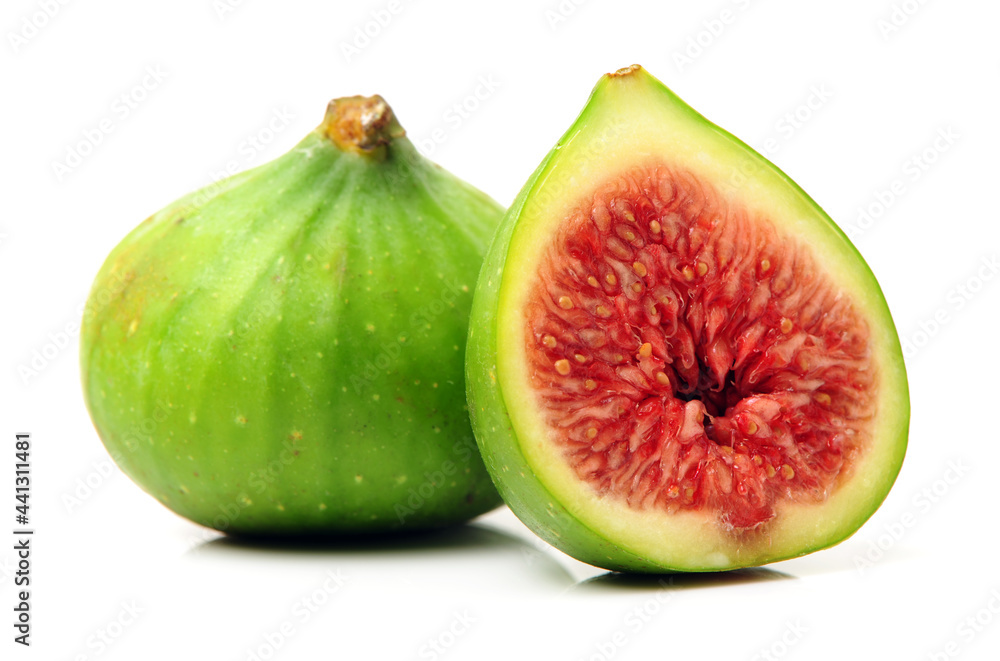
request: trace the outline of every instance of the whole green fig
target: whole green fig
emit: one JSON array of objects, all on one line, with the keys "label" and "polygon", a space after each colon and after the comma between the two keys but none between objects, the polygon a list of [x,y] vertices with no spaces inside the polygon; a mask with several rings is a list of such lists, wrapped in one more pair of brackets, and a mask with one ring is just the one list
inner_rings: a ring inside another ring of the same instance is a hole
[{"label": "whole green fig", "polygon": [[87,305],[81,333],[81,372],[86,403],[101,439],[126,475],[166,506],[196,523],[233,533],[265,535],[341,534],[431,528],[462,522],[495,507],[500,501],[476,448],[466,408],[463,361],[471,299],[484,252],[504,210],[491,198],[423,158],[413,147],[382,97],[341,98],[330,103],[324,122],[284,156],[177,200],[139,225],[111,253],[98,274]]}]

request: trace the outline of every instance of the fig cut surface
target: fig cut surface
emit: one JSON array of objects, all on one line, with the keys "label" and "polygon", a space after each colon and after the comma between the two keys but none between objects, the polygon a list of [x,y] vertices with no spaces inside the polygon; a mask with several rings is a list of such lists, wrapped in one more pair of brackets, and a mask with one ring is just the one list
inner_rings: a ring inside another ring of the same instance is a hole
[{"label": "fig cut surface", "polygon": [[897,335],[880,287],[863,259],[829,217],[787,176],[744,144],[704,119],[638,66],[602,78],[583,113],[535,173],[509,211],[487,257],[474,302],[467,365],[470,408],[480,447],[495,482],[516,515],[548,542],[583,561],[611,569],[654,572],[716,570],[763,564],[828,547],[852,535],[882,503],[898,472],[905,452],[909,410],[906,376]]}]

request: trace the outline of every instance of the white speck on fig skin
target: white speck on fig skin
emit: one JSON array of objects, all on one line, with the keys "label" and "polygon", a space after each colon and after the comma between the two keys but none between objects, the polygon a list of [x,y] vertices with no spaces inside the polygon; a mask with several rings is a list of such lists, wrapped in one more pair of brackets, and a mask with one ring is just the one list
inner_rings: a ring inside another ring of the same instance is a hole
[{"label": "white speck on fig skin", "polygon": [[724,554],[720,552],[710,553],[706,558],[706,565],[710,567],[725,567],[732,564],[728,557]]}]

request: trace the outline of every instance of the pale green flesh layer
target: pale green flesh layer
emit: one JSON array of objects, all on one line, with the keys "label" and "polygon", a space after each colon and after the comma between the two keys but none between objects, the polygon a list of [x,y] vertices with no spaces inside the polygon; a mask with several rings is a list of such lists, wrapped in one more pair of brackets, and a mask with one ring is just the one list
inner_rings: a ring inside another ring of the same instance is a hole
[{"label": "pale green flesh layer", "polygon": [[88,407],[105,445],[130,477],[171,509],[197,522],[231,532],[308,534],[432,527],[464,521],[500,503],[477,453],[465,406],[462,373],[468,314],[481,256],[503,210],[493,200],[420,157],[405,138],[394,141],[385,162],[338,150],[317,131],[282,158],[177,201],[136,228],[111,254],[96,278],[82,329],[81,370]]},{"label": "pale green flesh layer", "polygon": [[[473,308],[468,363],[470,410],[486,463],[511,509],[540,536],[576,558],[607,568],[639,571],[714,570],[761,564],[800,555],[835,544],[853,533],[879,506],[894,481],[905,451],[909,409],[905,370],[896,331],[878,284],[860,255],[829,217],[778,169],[741,142],[704,119],[643,70],[620,76],[607,76],[599,83],[583,113],[530,179],[507,214],[487,256]],[[770,219],[778,231],[812,247],[828,278],[853,300],[870,328],[873,362],[879,375],[877,413],[869,434],[873,441],[853,467],[852,476],[822,505],[781,504],[764,540],[750,544],[725,535],[711,513],[633,512],[623,501],[598,495],[572,473],[546,428],[527,373],[523,308],[542,253],[557,226],[610,175],[650,161],[693,173],[733,204]]]}]

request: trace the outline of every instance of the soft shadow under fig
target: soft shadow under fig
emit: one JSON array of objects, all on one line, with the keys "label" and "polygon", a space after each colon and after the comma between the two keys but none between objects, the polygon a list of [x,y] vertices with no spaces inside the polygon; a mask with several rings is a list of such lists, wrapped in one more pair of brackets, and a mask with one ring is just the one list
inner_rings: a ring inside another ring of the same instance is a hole
[{"label": "soft shadow under fig", "polygon": [[546,554],[540,552],[521,538],[493,528],[473,523],[432,531],[334,537],[283,537],[226,536],[213,539],[191,549],[188,554],[230,557],[234,554],[258,554],[272,557],[293,555],[317,557],[347,557],[384,558],[404,562],[407,556],[426,558],[430,556],[459,559],[482,557],[486,561],[496,561],[498,554],[522,563],[537,577],[542,577],[563,589],[574,584],[574,579],[564,566]]},{"label": "soft shadow under fig", "polygon": [[719,572],[659,574],[650,575],[609,572],[580,582],[574,587],[574,591],[593,592],[619,590],[680,590],[718,587],[742,584],[795,579],[795,576],[767,568],[757,567]]},{"label": "soft shadow under fig", "polygon": [[199,551],[242,551],[272,553],[324,554],[361,552],[366,553],[410,553],[420,551],[438,551],[450,549],[495,549],[502,546],[522,545],[521,540],[475,525],[468,524],[437,530],[354,535],[346,536],[281,536],[228,535],[211,540],[195,548]]}]

